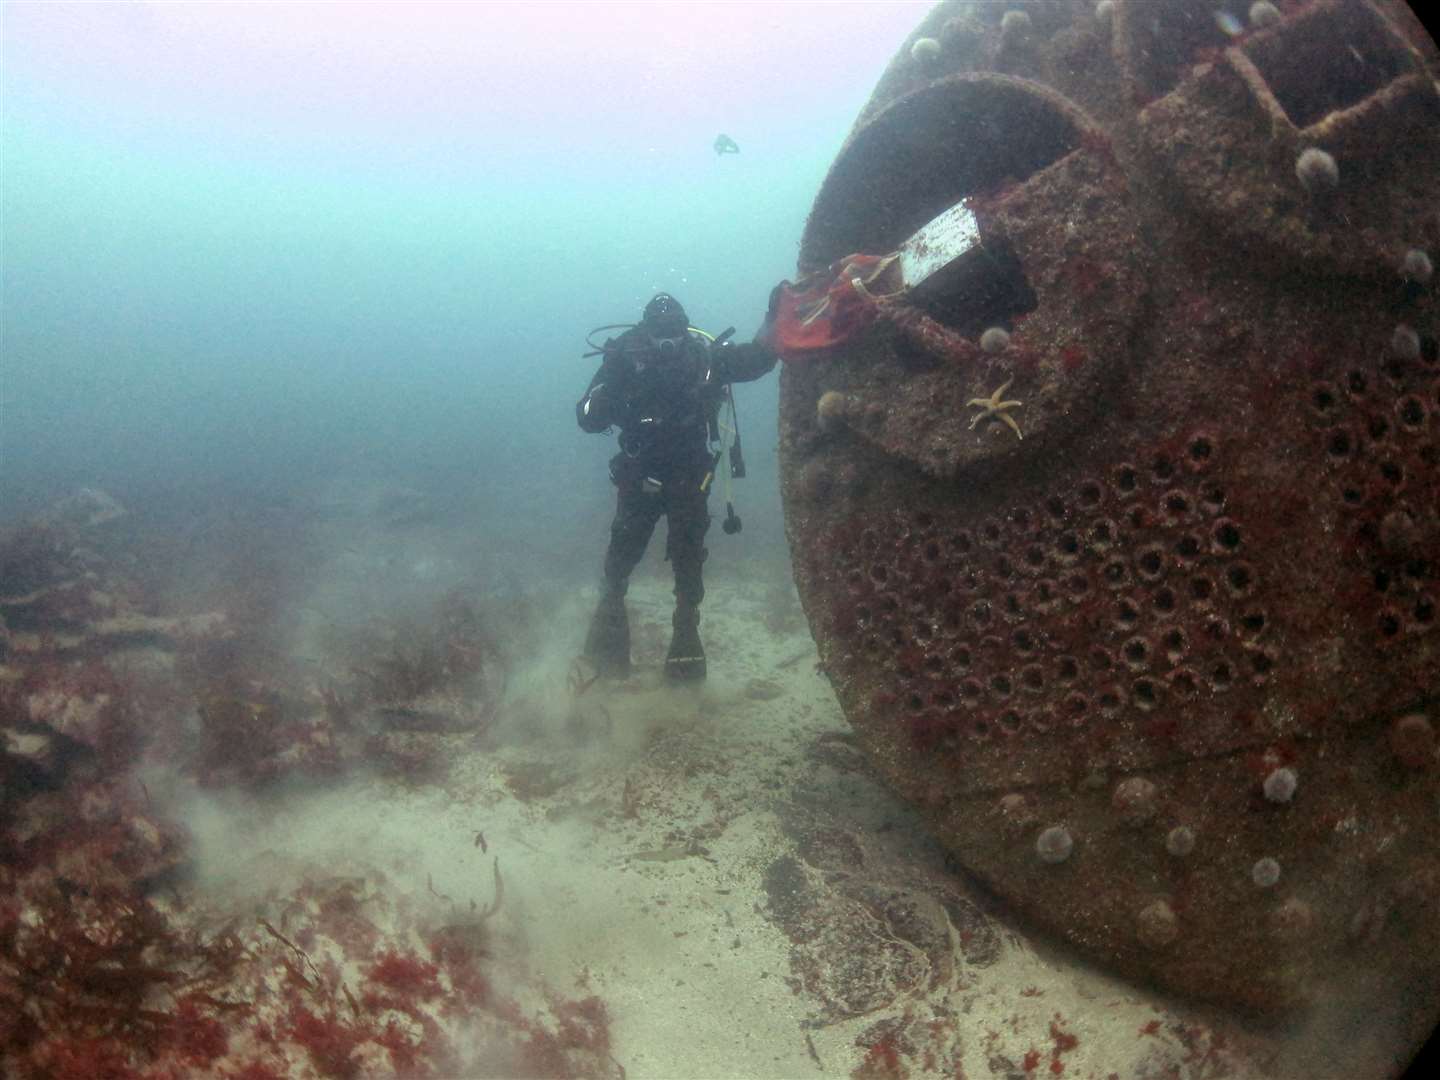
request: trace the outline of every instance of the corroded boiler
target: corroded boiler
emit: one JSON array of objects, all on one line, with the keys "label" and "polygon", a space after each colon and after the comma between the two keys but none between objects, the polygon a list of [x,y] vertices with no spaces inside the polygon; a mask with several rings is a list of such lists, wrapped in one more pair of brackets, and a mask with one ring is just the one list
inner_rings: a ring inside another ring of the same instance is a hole
[{"label": "corroded boiler", "polygon": [[1440,964],[1440,625],[1440,314],[1432,261],[1440,256],[1440,96],[1435,45],[1403,3],[1336,0],[1255,5],[1248,20],[1190,0],[1100,3],[938,6],[891,63],[828,174],[806,227],[800,270],[819,271],[856,253],[890,253],[958,203],[974,213],[988,262],[943,288],[864,291],[875,316],[865,331],[827,352],[788,362],[782,378],[781,445],[787,524],[800,592],[835,690],[868,752],[959,858],[1022,916],[1131,976],[1164,988],[1268,1014],[1380,992],[1399,1039],[1412,1040],[1435,1020]]}]

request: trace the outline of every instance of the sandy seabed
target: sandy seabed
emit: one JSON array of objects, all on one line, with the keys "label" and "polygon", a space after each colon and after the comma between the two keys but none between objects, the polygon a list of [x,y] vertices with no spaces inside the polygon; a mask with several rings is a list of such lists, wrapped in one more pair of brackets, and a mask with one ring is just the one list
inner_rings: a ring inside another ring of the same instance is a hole
[{"label": "sandy seabed", "polygon": [[[29,1055],[17,1075],[89,1076],[80,1061],[116,1062],[114,1076],[595,1076],[645,1078],[957,1077],[1192,1080],[1277,1075],[1271,1042],[1226,1017],[1124,984],[1022,929],[931,840],[916,814],[890,794],[853,738],[823,672],[792,586],[772,571],[712,573],[701,624],[711,675],[702,686],[668,687],[659,677],[670,630],[671,588],[657,559],[638,573],[628,600],[637,672],[625,682],[594,681],[574,660],[596,594],[544,596],[520,654],[512,647],[502,693],[492,679],[484,707],[451,689],[403,707],[357,703],[382,680],[355,665],[356,634],[335,629],[336,611],[385,612],[372,587],[382,562],[347,532],[344,543],[321,543],[328,569],[265,616],[303,676],[287,691],[231,677],[187,707],[182,693],[162,752],[135,759],[133,780],[102,773],[76,748],[64,787],[55,756],[31,755],[54,775],[16,809],[31,837],[56,829],[55,863],[14,873],[17,901],[3,910],[14,1002],[40,1023],[0,1031]],[[91,630],[114,664],[178,682],[186,650],[135,642],[241,625],[242,611],[172,623],[119,615],[92,593]],[[145,894],[171,929],[144,931],[121,963],[94,949],[95,928],[138,906],[142,868],[107,877],[99,859],[122,835],[149,845],[125,866],[163,869]],[[97,699],[70,683],[64,692],[10,695],[15,737],[80,747],[72,706]],[[262,740],[286,716],[287,738],[262,755],[266,782],[231,768],[251,747],[204,737],[206,726],[235,713]],[[11,634],[6,685],[23,687],[45,649]],[[66,833],[59,820],[77,806],[94,832]],[[404,550],[405,573],[450,572]],[[152,1056],[129,1052],[126,1032],[143,1033]],[[164,839],[166,819],[184,827],[183,848]],[[92,975],[75,978],[78,946]]]},{"label": "sandy seabed", "polygon": [[[557,661],[539,664],[511,686],[498,740],[486,749],[457,747],[445,778],[419,787],[375,778],[265,806],[256,817],[235,806],[191,814],[206,881],[232,903],[245,880],[273,880],[278,866],[304,876],[319,865],[405,884],[424,907],[491,903],[497,864],[503,877],[503,903],[491,922],[497,948],[525,971],[522,999],[538,984],[603,1000],[610,1025],[610,1054],[628,1078],[919,1076],[988,1077],[1242,1077],[1252,1074],[1212,1016],[1165,1003],[1042,947],[999,919],[982,891],[958,878],[910,810],[890,796],[855,747],[797,609],[777,615],[774,588],[740,582],[712,583],[702,625],[712,673],[703,687],[667,688],[659,678],[671,607],[665,582],[639,581],[629,599],[637,673],[622,684],[594,683],[577,696]],[[580,597],[567,624],[579,640],[590,597]],[[940,880],[943,902],[926,904],[926,886]]]}]

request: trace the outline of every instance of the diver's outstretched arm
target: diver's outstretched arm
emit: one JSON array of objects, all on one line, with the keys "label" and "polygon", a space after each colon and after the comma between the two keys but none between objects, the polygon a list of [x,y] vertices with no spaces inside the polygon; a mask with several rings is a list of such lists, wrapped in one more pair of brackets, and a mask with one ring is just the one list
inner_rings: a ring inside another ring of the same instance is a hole
[{"label": "diver's outstretched arm", "polygon": [[781,288],[777,286],[771,293],[765,322],[749,344],[733,345],[727,342],[712,348],[710,381],[721,384],[757,380],[770,372],[777,364],[777,355],[772,346],[773,329]]},{"label": "diver's outstretched arm", "polygon": [[757,340],[746,344],[734,345],[727,343],[714,348],[711,360],[711,382],[721,384],[752,381],[762,377],[775,367],[777,360],[776,354],[766,343]]}]

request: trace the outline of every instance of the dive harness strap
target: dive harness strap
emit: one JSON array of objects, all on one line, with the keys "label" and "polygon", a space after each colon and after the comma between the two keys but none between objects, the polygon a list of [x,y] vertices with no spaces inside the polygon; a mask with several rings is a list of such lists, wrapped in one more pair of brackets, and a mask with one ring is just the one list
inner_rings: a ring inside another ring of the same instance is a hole
[{"label": "dive harness strap", "polygon": [[[722,530],[728,535],[739,533],[743,523],[733,506],[733,481],[745,478],[746,470],[732,385],[726,383],[723,388],[723,399],[719,407],[706,419],[710,443],[719,444],[719,449],[714,451],[711,463],[699,487],[700,492],[708,494],[722,459],[728,455],[728,469],[722,479],[727,514],[722,524]],[[597,347],[592,335],[608,330],[633,328],[634,324],[610,324],[593,330],[586,336],[586,343],[592,348],[581,357],[607,356],[617,350],[612,338]],[[736,328],[732,325],[716,336],[694,327],[687,328],[709,340],[712,347],[722,346],[735,334]],[[629,456],[634,456],[622,436],[621,449]],[[721,421],[720,415],[728,407],[729,416],[728,426]],[[728,434],[730,438],[727,445],[724,438]]]}]

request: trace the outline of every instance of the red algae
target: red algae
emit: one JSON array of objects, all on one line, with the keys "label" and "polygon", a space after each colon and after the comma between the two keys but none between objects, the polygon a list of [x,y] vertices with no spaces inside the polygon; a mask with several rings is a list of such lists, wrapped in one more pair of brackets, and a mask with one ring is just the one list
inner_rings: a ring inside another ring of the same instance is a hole
[{"label": "red algae", "polygon": [[1079,1043],[1078,1038],[1072,1034],[1062,1031],[1055,1020],[1050,1022],[1050,1033],[1054,1041],[1055,1054],[1059,1054],[1074,1049]]},{"label": "red algae", "polygon": [[181,1002],[174,1017],[172,1035],[178,1051],[190,1064],[198,1066],[209,1064],[226,1053],[228,1048],[228,1036],[223,1025],[215,1017],[202,1014],[200,1003],[192,998],[187,998]]},{"label": "red algae", "polygon": [[381,954],[366,976],[369,981],[378,983],[398,992],[424,1000],[428,1000],[442,994],[443,990],[438,981],[438,965],[420,960],[412,954],[404,955],[397,951],[391,950]]},{"label": "red algae", "polygon": [[559,1025],[558,1037],[562,1045],[571,1048],[582,1049],[601,1054],[608,1054],[610,1047],[608,1009],[603,1000],[595,995],[576,1001],[552,1001],[551,1006]]},{"label": "red algae", "polygon": [[1088,362],[1088,357],[1085,351],[1077,345],[1072,344],[1066,346],[1061,350],[1060,357],[1061,368],[1067,375],[1077,370]]},{"label": "red algae", "polygon": [[327,1076],[345,1078],[356,1076],[360,1067],[353,1056],[362,1038],[355,1030],[336,1019],[333,1014],[321,1018],[300,1004],[291,1004],[288,1036],[305,1048],[316,1068]]},{"label": "red algae", "polygon": [[[354,687],[320,696],[295,679],[266,641],[270,607],[257,602],[197,620],[151,618],[155,605],[109,572],[98,554],[72,565],[85,544],[9,543],[0,532],[0,574],[44,598],[26,606],[34,643],[4,657],[20,678],[0,682],[0,715],[30,734],[21,751],[0,747],[7,812],[0,828],[0,1055],[10,1073],[72,1080],[164,1080],[197,1074],[235,1080],[280,1080],[299,1074],[346,1078],[384,1066],[406,1075],[467,1075],[475,1070],[449,1044],[454,1021],[483,1022],[493,1060],[513,1061],[532,1049],[548,1076],[618,1077],[624,1071],[610,1056],[609,1011],[600,999],[552,1000],[540,1019],[491,991],[483,927],[427,925],[379,874],[310,882],[267,899],[261,911],[213,910],[183,890],[190,835],[154,806],[136,771],[148,757],[177,765],[204,786],[255,789],[279,780],[329,775],[365,762],[363,740],[349,728],[347,710],[368,704]],[[441,611],[434,640],[445,647],[448,670],[479,681],[501,674],[479,615],[452,603]],[[107,651],[128,647],[100,623],[143,610],[156,626],[154,648],[175,651],[175,665],[120,678],[109,668]],[[225,627],[226,641],[202,641],[213,626]],[[363,987],[343,982],[353,970],[362,973]],[[94,584],[82,590],[65,584],[82,578]],[[425,941],[428,960],[409,943]]]},{"label": "red algae", "polygon": [[412,1041],[396,1022],[391,1021],[383,1032],[375,1036],[376,1043],[385,1048],[389,1054],[393,1066],[398,1073],[409,1075],[415,1072],[419,1063],[422,1046],[422,1042]]},{"label": "red algae", "polygon": [[854,1080],[901,1080],[909,1074],[901,1061],[899,1051],[893,1035],[886,1035],[877,1040],[869,1046],[861,1063],[851,1074]]},{"label": "red algae", "polygon": [[42,1052],[36,1055],[45,1075],[56,1080],[142,1080],[143,1074],[129,1065],[129,1055],[125,1048],[114,1040],[101,1038],[78,1038],[53,1041],[46,1044]]},{"label": "red algae", "polygon": [[221,1075],[227,1080],[286,1080],[285,1076],[265,1064],[257,1062],[252,1062],[238,1069],[224,1071]]}]

